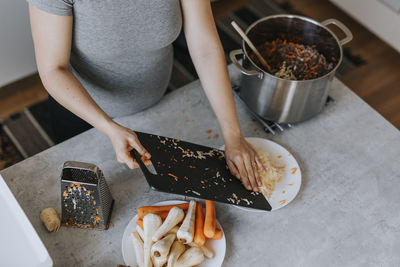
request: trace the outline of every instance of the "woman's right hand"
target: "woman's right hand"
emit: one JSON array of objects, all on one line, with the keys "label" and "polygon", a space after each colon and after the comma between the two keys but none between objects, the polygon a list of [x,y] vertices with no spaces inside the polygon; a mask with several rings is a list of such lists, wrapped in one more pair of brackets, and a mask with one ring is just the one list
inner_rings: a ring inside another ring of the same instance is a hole
[{"label": "woman's right hand", "polygon": [[146,165],[151,164],[150,160],[151,156],[149,152],[143,147],[134,131],[130,129],[115,123],[108,132],[107,134],[111,141],[117,158],[118,162],[125,164],[131,169],[137,168],[139,166],[135,158],[131,156],[131,152],[134,148],[141,156],[141,159]]}]

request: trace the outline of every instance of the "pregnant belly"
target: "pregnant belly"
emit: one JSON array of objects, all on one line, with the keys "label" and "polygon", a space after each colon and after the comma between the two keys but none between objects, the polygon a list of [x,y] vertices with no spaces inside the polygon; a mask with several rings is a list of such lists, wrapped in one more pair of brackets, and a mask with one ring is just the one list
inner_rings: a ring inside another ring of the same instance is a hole
[{"label": "pregnant belly", "polygon": [[109,116],[114,117],[129,115],[137,112],[149,107],[159,100],[164,94],[169,82],[172,70],[173,54],[172,46],[167,47],[151,53],[131,55],[112,62],[97,62],[75,57],[71,55],[71,70],[96,102]]}]

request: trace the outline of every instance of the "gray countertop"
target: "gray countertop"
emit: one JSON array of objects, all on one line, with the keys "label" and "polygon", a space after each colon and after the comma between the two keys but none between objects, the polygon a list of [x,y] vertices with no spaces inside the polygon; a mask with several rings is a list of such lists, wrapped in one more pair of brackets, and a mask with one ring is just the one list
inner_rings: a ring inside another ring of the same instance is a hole
[{"label": "gray countertop", "polygon": [[[348,89],[339,80],[335,79],[330,94],[337,101],[329,104],[322,114],[275,136],[263,132],[262,127],[251,118],[243,105],[237,102],[240,121],[245,135],[268,138],[286,147],[296,158],[300,164],[303,176],[302,188],[294,201],[282,209],[269,213],[250,213],[228,205],[217,204],[217,216],[225,231],[227,242],[227,251],[223,266],[400,266],[400,173],[399,169],[400,151],[400,132]],[[135,213],[138,206],[151,204],[160,201],[178,198],[173,195],[151,191],[139,169],[132,171],[117,162],[111,144],[105,136],[93,129],[0,172],[14,194],[47,248],[56,266],[114,266],[122,262],[121,241],[124,228]],[[60,213],[60,175],[62,164],[68,160],[96,163],[103,171],[116,202],[112,216],[112,226],[108,231],[90,230],[63,227],[56,233],[48,234],[39,220],[39,211],[49,206],[56,207]],[[198,81],[169,94],[155,106],[144,112],[116,120],[131,129],[174,137],[206,145],[218,147],[223,144],[222,138],[207,140],[206,129],[212,129],[214,133],[220,133],[217,123]]]}]

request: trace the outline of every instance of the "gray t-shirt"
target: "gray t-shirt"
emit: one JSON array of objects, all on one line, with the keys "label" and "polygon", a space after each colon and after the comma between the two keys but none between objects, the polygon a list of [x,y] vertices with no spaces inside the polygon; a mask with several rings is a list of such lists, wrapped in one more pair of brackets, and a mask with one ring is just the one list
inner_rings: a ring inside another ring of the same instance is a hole
[{"label": "gray t-shirt", "polygon": [[135,113],[144,109],[159,101],[165,92],[170,78],[173,60],[173,52],[171,43],[177,38],[182,26],[182,18],[179,0],[27,0],[32,5],[46,12],[63,16],[73,16],[73,33],[70,63],[70,69],[101,108],[111,117],[117,117]]}]

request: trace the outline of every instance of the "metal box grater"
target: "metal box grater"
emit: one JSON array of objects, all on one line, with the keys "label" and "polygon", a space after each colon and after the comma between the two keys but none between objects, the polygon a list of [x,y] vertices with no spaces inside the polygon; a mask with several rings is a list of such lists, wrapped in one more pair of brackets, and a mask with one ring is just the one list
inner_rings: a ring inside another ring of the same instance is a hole
[{"label": "metal box grater", "polygon": [[102,172],[96,165],[82,162],[68,161],[64,163],[61,176],[61,192],[62,214],[61,223],[65,226],[74,226],[82,228],[87,228],[108,229],[114,202]]}]

